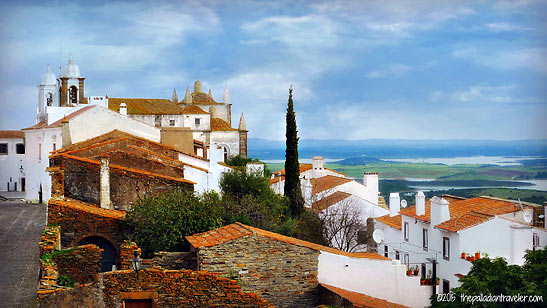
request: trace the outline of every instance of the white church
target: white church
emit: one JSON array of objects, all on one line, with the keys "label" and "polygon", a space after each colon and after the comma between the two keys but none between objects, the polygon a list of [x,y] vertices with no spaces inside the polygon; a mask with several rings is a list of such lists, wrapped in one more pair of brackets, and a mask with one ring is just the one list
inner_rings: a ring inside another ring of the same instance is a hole
[{"label": "white church", "polygon": [[[222,102],[215,101],[210,90],[206,93],[202,92],[201,81],[195,81],[193,93],[187,88],[184,100],[179,101],[175,89],[171,99],[113,98],[106,96],[85,96],[85,78],[81,76],[80,69],[71,56],[58,77],[51,70],[49,64],[41,78],[38,87],[38,100],[35,125],[19,131],[0,131],[0,191],[24,191],[26,202],[46,202],[51,196],[51,178],[46,170],[49,166],[49,155],[53,152],[69,145],[83,141],[117,130],[156,142],[183,149],[186,155],[181,155],[180,160],[192,166],[196,165],[197,172],[187,172],[189,177],[194,173],[197,191],[219,190],[218,183],[222,172],[229,168],[221,163],[231,156],[239,155],[247,157],[247,131],[244,115],[242,114],[237,128],[231,128],[231,107],[229,91],[225,87]],[[206,175],[195,175],[205,170]],[[203,158],[208,163],[203,166]]]}]

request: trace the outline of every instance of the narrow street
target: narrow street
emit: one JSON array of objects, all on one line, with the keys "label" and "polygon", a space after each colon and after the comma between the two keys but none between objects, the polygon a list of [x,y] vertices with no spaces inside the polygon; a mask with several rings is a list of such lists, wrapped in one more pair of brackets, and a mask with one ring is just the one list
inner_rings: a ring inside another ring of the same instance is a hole
[{"label": "narrow street", "polygon": [[9,308],[22,307],[36,307],[36,293],[38,285],[39,267],[39,252],[38,245],[41,233],[44,228],[46,221],[46,205],[40,204],[28,204],[12,201],[0,201],[0,298],[3,300],[1,306]]}]

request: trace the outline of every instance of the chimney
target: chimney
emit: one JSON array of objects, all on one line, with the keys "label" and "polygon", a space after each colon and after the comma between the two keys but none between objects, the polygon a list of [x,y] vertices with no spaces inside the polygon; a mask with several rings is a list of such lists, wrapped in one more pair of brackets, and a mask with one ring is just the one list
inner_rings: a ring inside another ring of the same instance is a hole
[{"label": "chimney", "polygon": [[378,173],[374,172],[364,172],[363,181],[364,186],[366,186],[366,189],[370,196],[375,199],[370,201],[374,201],[377,205],[378,202],[379,186],[379,177]]},{"label": "chimney", "polygon": [[390,217],[396,216],[399,213],[400,209],[400,198],[399,193],[390,193],[389,202]]},{"label": "chimney", "polygon": [[119,106],[119,113],[122,115],[127,115],[127,106],[126,104],[122,102]]},{"label": "chimney", "polygon": [[209,89],[208,96],[211,98],[213,98],[212,91],[213,90]]},{"label": "chimney", "polygon": [[71,145],[72,144],[71,139],[71,135],[70,131],[69,122],[66,118],[66,117],[61,120],[62,126],[62,147],[65,148]]},{"label": "chimney", "polygon": [[425,196],[423,192],[422,191],[418,191],[416,195],[416,202],[415,207],[416,215],[419,216],[421,215],[425,215]]},{"label": "chimney", "polygon": [[312,166],[312,170],[313,178],[316,178],[321,177],[325,175],[324,168],[324,164],[323,157],[321,156],[315,156],[313,157]]},{"label": "chimney", "polygon": [[312,185],[310,179],[306,178],[303,178],[299,181],[301,181],[301,186],[302,194],[304,198],[305,204],[307,207],[311,207],[312,204],[310,203],[312,199]]},{"label": "chimney", "polygon": [[446,200],[436,196],[434,196],[431,200],[431,223],[434,227],[435,226],[441,223],[450,219],[449,204],[450,203]]},{"label": "chimney", "polygon": [[196,80],[194,84],[194,93],[202,92],[202,86],[201,81],[197,80]]},{"label": "chimney", "polygon": [[109,166],[109,158],[106,156],[101,158],[100,173],[100,207],[106,209],[113,209],[113,207],[110,198],[110,189]]},{"label": "chimney", "polygon": [[210,117],[213,118],[219,118],[217,110],[214,106],[211,106],[209,109]]}]

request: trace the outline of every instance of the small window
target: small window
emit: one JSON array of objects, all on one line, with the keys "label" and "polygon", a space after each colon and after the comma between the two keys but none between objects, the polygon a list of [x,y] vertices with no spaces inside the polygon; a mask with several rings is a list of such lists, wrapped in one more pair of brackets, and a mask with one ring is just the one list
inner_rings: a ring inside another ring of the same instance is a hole
[{"label": "small window", "polygon": [[39,144],[38,159],[41,160],[41,153],[42,147],[41,143],[39,143]]},{"label": "small window", "polygon": [[424,228],[423,231],[423,249],[427,251],[428,249],[428,230]]},{"label": "small window", "polygon": [[0,155],[7,155],[8,153],[8,144],[6,143],[1,143],[0,146]]},{"label": "small window", "polygon": [[400,260],[400,252],[396,250],[395,253],[395,258],[396,260]]},{"label": "small window", "polygon": [[78,90],[75,86],[71,86],[69,90],[69,100],[70,104],[75,105],[78,103]]},{"label": "small window", "polygon": [[388,247],[386,244],[384,247],[384,256],[387,257],[388,257]]},{"label": "small window", "polygon": [[25,154],[25,145],[23,143],[19,143],[17,144],[16,145],[16,153],[19,154]]},{"label": "small window", "polygon": [[404,222],[404,240],[408,242],[409,240],[409,226],[408,222]]},{"label": "small window", "polygon": [[408,266],[410,265],[409,258],[409,254],[407,253],[406,252],[403,256],[403,263],[407,265]]},{"label": "small window", "polygon": [[449,260],[450,258],[450,242],[448,237],[443,237],[443,257],[445,260]]},{"label": "small window", "polygon": [[540,242],[539,235],[537,233],[533,233],[533,246],[535,250],[535,247],[539,247],[540,246]]},{"label": "small window", "polygon": [[443,280],[443,284],[442,289],[443,293],[449,293],[450,291],[450,284],[448,280],[444,279]]},{"label": "small window", "polygon": [[53,143],[53,151],[56,151],[56,143]]},{"label": "small window", "polygon": [[46,96],[47,107],[48,106],[52,106],[53,101],[53,97],[52,93],[48,93]]},{"label": "small window", "polygon": [[175,120],[169,120],[169,125],[171,126],[175,126]]},{"label": "small window", "polygon": [[195,118],[195,125],[198,126],[200,125],[200,120],[202,119],[198,118]]}]

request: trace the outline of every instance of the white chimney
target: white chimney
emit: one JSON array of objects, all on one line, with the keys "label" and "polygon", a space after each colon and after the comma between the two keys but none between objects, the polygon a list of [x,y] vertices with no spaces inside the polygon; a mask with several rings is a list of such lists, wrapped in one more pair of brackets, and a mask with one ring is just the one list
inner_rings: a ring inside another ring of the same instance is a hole
[{"label": "white chimney", "polygon": [[434,196],[431,200],[431,223],[434,227],[435,226],[450,219],[449,202],[446,200],[436,196]]},{"label": "white chimney", "polygon": [[416,195],[416,202],[415,207],[416,215],[419,216],[421,215],[425,215],[425,196],[423,192],[422,191],[418,191]]},{"label": "white chimney", "polygon": [[119,113],[123,115],[127,115],[127,105],[125,103],[121,103],[119,106]]},{"label": "white chimney", "polygon": [[371,201],[372,201],[377,204],[378,202],[379,186],[379,178],[378,173],[374,172],[365,172],[363,178],[363,183],[365,187],[366,185],[367,195],[374,199],[370,200]]},{"label": "white chimney", "polygon": [[321,177],[325,175],[324,168],[324,164],[323,157],[321,156],[314,156],[313,159],[312,163],[312,167],[313,171],[312,170],[313,178],[316,178]]},{"label": "white chimney", "polygon": [[397,216],[400,210],[400,198],[399,193],[390,193],[389,201],[390,217]]},{"label": "white chimney", "polygon": [[301,181],[301,188],[305,203],[305,204],[307,207],[311,207],[312,193],[312,185],[310,179],[306,178],[302,178]]}]

